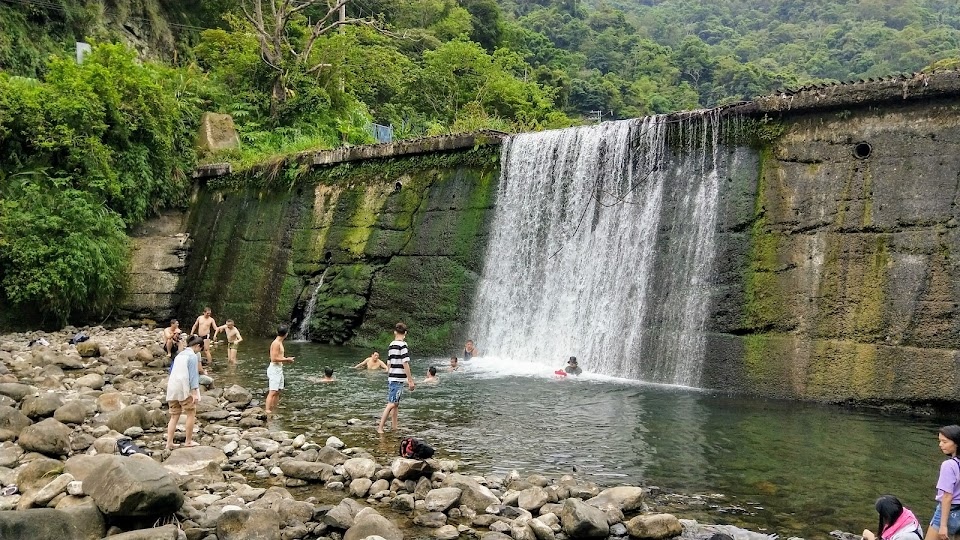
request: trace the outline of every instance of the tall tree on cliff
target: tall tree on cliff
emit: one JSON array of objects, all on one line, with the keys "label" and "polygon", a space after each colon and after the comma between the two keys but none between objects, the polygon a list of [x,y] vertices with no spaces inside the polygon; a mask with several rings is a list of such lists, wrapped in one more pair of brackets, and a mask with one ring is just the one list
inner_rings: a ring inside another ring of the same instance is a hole
[{"label": "tall tree on cliff", "polygon": [[344,25],[365,25],[380,29],[380,25],[374,18],[346,17],[346,8],[351,0],[243,0],[240,5],[245,18],[250,24],[257,37],[260,47],[260,57],[273,72],[273,79],[271,95],[271,115],[276,117],[280,105],[294,92],[295,80],[304,76],[312,76],[329,65],[314,55],[317,40]]}]

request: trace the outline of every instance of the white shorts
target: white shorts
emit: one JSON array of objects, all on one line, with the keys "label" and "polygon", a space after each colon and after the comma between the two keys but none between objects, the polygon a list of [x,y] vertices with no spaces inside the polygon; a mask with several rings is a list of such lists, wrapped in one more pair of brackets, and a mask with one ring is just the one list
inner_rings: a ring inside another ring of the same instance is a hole
[{"label": "white shorts", "polygon": [[268,389],[271,391],[279,391],[284,389],[284,373],[282,364],[272,363],[268,367],[266,371],[268,378]]}]

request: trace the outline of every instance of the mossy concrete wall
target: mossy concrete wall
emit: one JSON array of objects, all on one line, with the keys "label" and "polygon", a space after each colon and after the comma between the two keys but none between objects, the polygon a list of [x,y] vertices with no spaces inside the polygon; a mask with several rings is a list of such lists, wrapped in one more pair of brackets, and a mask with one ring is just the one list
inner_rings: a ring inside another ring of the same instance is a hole
[{"label": "mossy concrete wall", "polygon": [[816,111],[796,111],[778,116],[775,123],[783,133],[755,149],[756,163],[753,180],[737,174],[725,187],[716,282],[703,384],[708,387],[766,396],[836,402],[938,404],[960,399],[960,320],[957,307],[960,296],[960,238],[957,227],[960,209],[960,99],[934,100]]},{"label": "mossy concrete wall", "polygon": [[481,266],[499,171],[499,147],[480,145],[474,148],[315,167],[301,161],[216,180],[201,189],[190,214],[193,243],[180,312],[189,321],[205,306],[211,306],[218,321],[231,317],[240,328],[255,334],[270,335],[281,322],[298,326],[311,296],[316,292],[315,308],[310,326],[310,340],[384,347],[392,338],[392,325],[401,320],[410,326],[410,341],[417,353],[443,352],[462,338]]}]

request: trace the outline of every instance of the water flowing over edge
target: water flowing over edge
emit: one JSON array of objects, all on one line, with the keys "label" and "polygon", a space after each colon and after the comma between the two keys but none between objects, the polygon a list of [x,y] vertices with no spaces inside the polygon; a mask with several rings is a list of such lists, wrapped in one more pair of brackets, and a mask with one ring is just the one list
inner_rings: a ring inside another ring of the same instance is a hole
[{"label": "water flowing over edge", "polygon": [[704,326],[710,303],[710,283],[715,244],[718,201],[720,112],[705,111],[677,120],[662,116],[514,136],[505,142],[501,159],[501,174],[490,239],[470,327],[483,353],[520,362],[540,362],[561,366],[569,356],[577,356],[584,370],[613,376],[686,386],[698,385],[704,351]]},{"label": "water flowing over edge", "polygon": [[315,310],[318,294],[323,285],[326,274],[329,267],[327,267],[320,276],[319,280],[312,293],[310,298],[305,306],[303,315],[299,325],[292,338],[297,341],[308,341],[310,338],[310,322]]}]

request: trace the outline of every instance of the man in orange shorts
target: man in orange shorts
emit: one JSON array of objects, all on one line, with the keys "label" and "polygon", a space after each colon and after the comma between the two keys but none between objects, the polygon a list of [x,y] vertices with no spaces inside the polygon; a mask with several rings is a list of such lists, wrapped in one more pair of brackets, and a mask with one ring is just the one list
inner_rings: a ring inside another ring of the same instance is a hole
[{"label": "man in orange shorts", "polygon": [[199,381],[199,353],[204,345],[204,339],[198,336],[192,336],[187,343],[187,347],[175,357],[168,381],[166,398],[169,406],[170,420],[168,425],[166,446],[168,450],[174,448],[174,434],[181,414],[187,414],[186,421],[185,447],[196,446],[192,439],[193,429],[196,416],[196,405],[200,402]]}]

